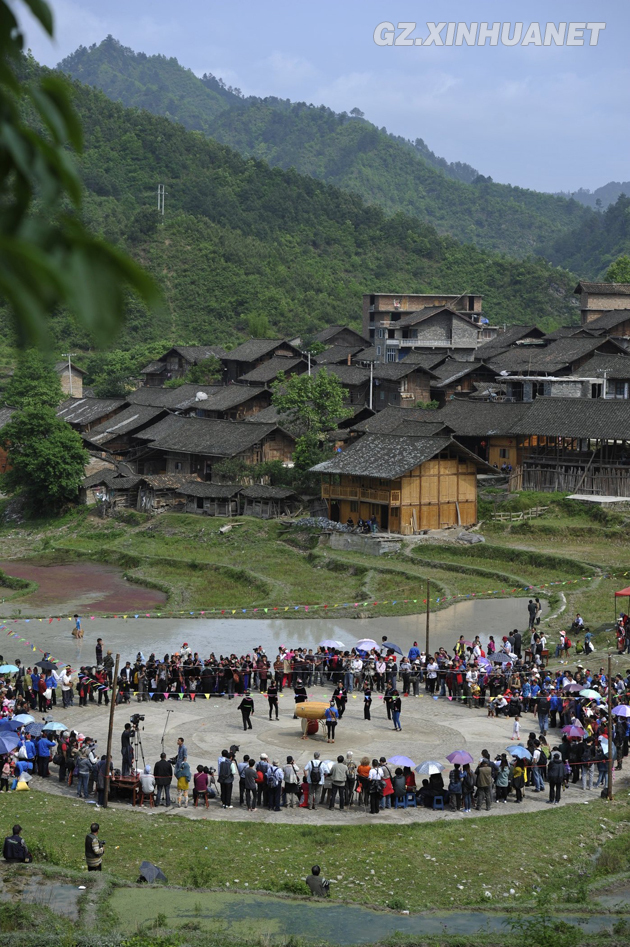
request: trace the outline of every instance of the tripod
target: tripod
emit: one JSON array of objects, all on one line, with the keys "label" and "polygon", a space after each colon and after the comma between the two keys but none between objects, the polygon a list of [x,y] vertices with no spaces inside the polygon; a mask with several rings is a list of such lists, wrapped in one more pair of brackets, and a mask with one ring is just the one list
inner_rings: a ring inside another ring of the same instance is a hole
[{"label": "tripod", "polygon": [[166,720],[161,740],[161,744],[162,752],[165,752],[165,736],[169,719],[169,715],[174,711],[171,709],[167,709],[166,714]]},{"label": "tripod", "polygon": [[138,759],[140,755],[142,761],[143,769],[146,764],[143,750],[142,741],[139,730],[137,727],[134,731],[134,735],[132,743],[133,747],[134,759],[136,761],[136,765],[138,765]]}]

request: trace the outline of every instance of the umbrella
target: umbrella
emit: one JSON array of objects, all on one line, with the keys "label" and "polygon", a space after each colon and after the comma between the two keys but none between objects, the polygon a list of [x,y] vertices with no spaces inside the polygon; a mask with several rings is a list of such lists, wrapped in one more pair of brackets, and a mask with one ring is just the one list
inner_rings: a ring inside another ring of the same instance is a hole
[{"label": "umbrella", "polygon": [[584,732],[584,728],[580,722],[577,719],[574,724],[568,724],[561,728],[563,733],[568,733],[572,729],[579,729]]},{"label": "umbrella", "polygon": [[457,750],[446,756],[446,759],[453,764],[457,763],[463,765],[467,763],[470,764],[474,762],[474,758],[466,751],[462,750]]},{"label": "umbrella", "polygon": [[25,729],[30,735],[36,737],[41,735],[44,730],[44,724],[38,723],[33,723],[26,726]]},{"label": "umbrella", "polygon": [[57,664],[51,661],[46,659],[42,659],[41,661],[36,662],[34,666],[40,667],[44,670],[58,669]]},{"label": "umbrella", "polygon": [[515,655],[504,653],[506,652],[495,652],[492,657],[492,661],[495,663],[506,663],[511,662],[513,663],[515,659]]},{"label": "umbrella", "polygon": [[579,696],[586,698],[590,700],[602,700],[602,695],[598,692],[593,689],[587,689],[580,690]]},{"label": "umbrella", "polygon": [[563,689],[566,693],[576,693],[582,691],[582,685],[574,682],[565,686]]},{"label": "umbrella", "polygon": [[139,880],[140,882],[145,881],[149,883],[153,883],[157,881],[167,881],[166,877],[160,868],[147,861],[143,861],[140,866],[140,875]]},{"label": "umbrella", "polygon": [[0,732],[14,732],[18,730],[21,724],[15,722],[13,718],[3,718],[0,722]]},{"label": "umbrella", "polygon": [[486,658],[481,657],[477,659],[478,666],[486,668],[491,668],[492,664],[491,661]]},{"label": "umbrella", "polygon": [[524,746],[517,744],[506,747],[506,752],[512,755],[521,759],[531,760],[532,756],[530,752]]},{"label": "umbrella", "polygon": [[585,730],[581,727],[579,728],[575,726],[570,726],[567,728],[563,728],[564,731],[570,739],[573,738],[583,738],[585,735]]},{"label": "umbrella", "polygon": [[8,753],[21,743],[20,739],[16,733],[6,732],[0,732],[0,754],[4,754]]},{"label": "umbrella", "polygon": [[44,729],[48,731],[62,731],[68,729],[66,725],[59,722],[48,722],[44,725]]},{"label": "umbrella", "polygon": [[463,641],[462,644],[467,647],[473,647],[473,643],[470,641]]},{"label": "umbrella", "polygon": [[0,667],[0,673],[14,673],[18,672],[19,668],[17,666],[10,664],[5,664]]},{"label": "umbrella", "polygon": [[401,655],[403,655],[403,651],[399,645],[389,641],[384,641],[380,647],[380,650],[386,652],[390,650],[396,652]]},{"label": "umbrella", "polygon": [[403,755],[395,755],[388,760],[388,762],[396,766],[414,768],[415,764],[410,758]]},{"label": "umbrella", "polygon": [[356,649],[368,652],[378,647],[377,642],[372,639],[366,638],[358,640],[355,646]]},{"label": "umbrella", "polygon": [[339,649],[344,649],[345,647],[344,643],[336,640],[330,639],[325,639],[319,643],[319,647]]},{"label": "umbrella", "polygon": [[35,718],[28,714],[21,714],[14,716],[13,720],[22,725],[33,723],[35,722]]},{"label": "umbrella", "polygon": [[630,707],[627,705],[620,705],[612,709],[612,714],[622,717],[630,717]]},{"label": "umbrella", "polygon": [[[601,736],[598,738],[601,745],[603,751],[608,757],[609,749],[609,743],[606,737]],[[613,742],[612,752],[612,756],[613,760],[617,760],[617,748]]]},{"label": "umbrella", "polygon": [[419,775],[433,775],[442,772],[445,768],[443,764],[437,761],[429,760],[420,764],[415,770]]}]

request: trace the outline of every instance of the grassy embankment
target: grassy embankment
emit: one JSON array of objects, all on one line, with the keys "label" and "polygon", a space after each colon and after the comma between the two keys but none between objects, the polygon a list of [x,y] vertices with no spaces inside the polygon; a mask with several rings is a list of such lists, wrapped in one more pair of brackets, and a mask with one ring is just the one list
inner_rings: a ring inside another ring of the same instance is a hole
[{"label": "grassy embankment", "polygon": [[[129,580],[162,588],[170,598],[163,612],[221,608],[281,608],[298,604],[321,605],[359,602],[361,607],[350,612],[364,616],[413,613],[422,608],[427,578],[432,580],[432,596],[449,599],[453,595],[530,594],[523,587],[578,579],[605,569],[622,567],[625,554],[624,533],[621,523],[599,524],[589,511],[565,512],[558,503],[544,519],[510,526],[485,522],[483,527],[488,543],[470,547],[421,543],[413,550],[377,558],[357,553],[335,552],[319,545],[316,531],[286,529],[281,523],[242,518],[232,531],[222,536],[217,531],[227,520],[171,514],[153,518],[130,512],[117,519],[101,520],[83,508],[54,521],[38,521],[0,528],[0,539],[6,557],[36,556],[39,561],[86,557],[122,566]],[[555,604],[560,589],[571,594],[571,608],[584,599],[583,613],[595,626],[613,615],[606,595],[617,579],[551,587],[551,602]],[[29,589],[6,590],[5,601],[16,610]]]}]

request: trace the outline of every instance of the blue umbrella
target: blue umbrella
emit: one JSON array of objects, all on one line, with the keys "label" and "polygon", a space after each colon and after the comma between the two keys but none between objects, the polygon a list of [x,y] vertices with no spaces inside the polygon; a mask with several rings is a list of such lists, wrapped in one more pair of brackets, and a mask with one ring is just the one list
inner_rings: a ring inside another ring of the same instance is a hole
[{"label": "blue umbrella", "polygon": [[0,754],[4,754],[8,753],[20,744],[20,739],[15,733],[7,732],[2,732],[0,735]]},{"label": "blue umbrella", "polygon": [[63,731],[69,728],[64,724],[59,722],[48,722],[44,725],[44,729],[48,731]]},{"label": "blue umbrella", "polygon": [[515,655],[510,654],[510,655],[504,652],[495,652],[492,656],[493,663],[506,663],[511,662],[512,664],[516,660]]},{"label": "blue umbrella", "polygon": [[392,651],[396,652],[401,655],[403,655],[403,652],[401,648],[398,644],[388,641],[386,641],[381,644],[380,649],[383,652]]},{"label": "blue umbrella", "polygon": [[25,729],[31,736],[36,737],[41,735],[44,730],[44,724],[38,723],[34,723],[26,726]]},{"label": "blue umbrella", "polygon": [[530,752],[523,746],[518,744],[506,747],[506,752],[511,754],[511,755],[521,759],[531,760],[532,756]]},{"label": "blue umbrella", "polygon": [[403,755],[395,755],[388,760],[388,762],[394,765],[403,767],[407,766],[411,768],[415,768],[415,763],[409,758]]},{"label": "blue umbrella", "polygon": [[1,666],[0,667],[0,673],[17,673],[19,669],[17,666],[10,664],[6,664]]},{"label": "blue umbrella", "polygon": [[15,722],[14,718],[3,718],[0,722],[0,732],[14,732],[18,730],[21,724]]},{"label": "blue umbrella", "polygon": [[24,725],[35,722],[35,718],[28,714],[21,714],[14,716],[13,720],[19,724]]}]

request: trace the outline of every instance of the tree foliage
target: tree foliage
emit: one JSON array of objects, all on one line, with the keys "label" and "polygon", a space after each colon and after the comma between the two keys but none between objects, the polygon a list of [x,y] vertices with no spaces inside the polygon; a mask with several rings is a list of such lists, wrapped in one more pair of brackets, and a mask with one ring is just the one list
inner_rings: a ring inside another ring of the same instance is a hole
[{"label": "tree foliage", "polygon": [[84,468],[89,459],[80,435],[65,422],[57,418],[53,408],[27,404],[3,429],[1,435],[3,446],[7,450],[9,470],[1,476],[2,489],[9,494],[22,495],[34,512],[54,512],[68,502],[76,499],[79,486],[84,476]]},{"label": "tree foliage", "polygon": [[626,255],[621,255],[614,263],[610,265],[605,275],[605,281],[630,284],[630,256]]},{"label": "tree foliage", "polygon": [[[70,152],[82,151],[81,124],[72,105],[69,87],[58,75],[37,73],[22,57],[24,39],[14,9],[16,5],[0,0],[0,189],[3,195],[0,216],[0,293],[8,300],[19,342],[42,345],[47,335],[47,318],[54,307],[66,304],[94,338],[105,339],[120,325],[128,287],[148,302],[157,299],[154,283],[130,258],[89,231],[80,220],[82,200],[81,180]],[[52,11],[44,0],[24,0],[24,4],[51,37],[53,33]]]},{"label": "tree foliage", "polygon": [[55,370],[53,362],[40,351],[35,349],[28,349],[21,353],[15,370],[4,393],[4,399],[7,405],[20,409],[29,406],[43,406],[56,409],[63,397],[59,376]]},{"label": "tree foliage", "polygon": [[582,278],[601,278],[616,261],[621,257],[630,255],[630,198],[623,194],[604,211],[594,215],[554,242],[546,249],[546,256],[553,262],[568,266]]}]

